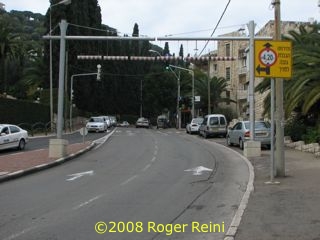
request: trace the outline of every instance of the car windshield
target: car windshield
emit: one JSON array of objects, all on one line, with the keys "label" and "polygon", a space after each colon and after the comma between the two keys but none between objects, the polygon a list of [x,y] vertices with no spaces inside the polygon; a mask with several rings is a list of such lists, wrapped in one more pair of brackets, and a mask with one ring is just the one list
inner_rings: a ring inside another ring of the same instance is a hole
[{"label": "car windshield", "polygon": [[93,118],[91,118],[89,122],[104,122],[103,118],[95,117]]},{"label": "car windshield", "polygon": [[201,124],[203,122],[203,118],[195,118],[192,120],[192,124],[193,123]]},{"label": "car windshield", "polygon": [[[269,128],[269,124],[268,124],[265,122],[255,122],[255,129],[267,129]],[[250,129],[250,122],[245,122],[245,127],[246,129]]]}]

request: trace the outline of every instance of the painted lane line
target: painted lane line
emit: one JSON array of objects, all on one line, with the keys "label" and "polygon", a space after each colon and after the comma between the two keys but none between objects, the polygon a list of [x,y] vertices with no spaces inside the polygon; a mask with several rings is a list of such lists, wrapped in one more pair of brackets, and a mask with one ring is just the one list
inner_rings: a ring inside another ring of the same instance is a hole
[{"label": "painted lane line", "polygon": [[132,181],[139,176],[137,175],[135,175],[131,177],[119,185],[121,185],[122,186],[127,184]]},{"label": "painted lane line", "polygon": [[80,204],[74,207],[73,206],[73,210],[77,210],[93,202],[94,201],[95,201],[104,196],[105,195],[99,195],[97,196],[92,198],[87,201]]},{"label": "painted lane line", "polygon": [[142,170],[144,172],[149,168],[151,167],[151,164],[147,164]]},{"label": "painted lane line", "polygon": [[109,133],[105,136],[101,138],[94,141],[92,141],[96,144],[98,145],[93,149],[96,150],[104,144],[110,137],[114,132],[119,131],[115,129],[113,131]]},{"label": "painted lane line", "polygon": [[155,162],[156,161],[156,157],[154,156],[151,161],[151,162]]},{"label": "painted lane line", "polygon": [[4,240],[12,240],[17,238],[23,235],[24,234],[25,234],[35,228],[36,227],[29,227],[31,228],[27,228],[23,230],[20,232],[13,234],[8,237],[3,239]]}]

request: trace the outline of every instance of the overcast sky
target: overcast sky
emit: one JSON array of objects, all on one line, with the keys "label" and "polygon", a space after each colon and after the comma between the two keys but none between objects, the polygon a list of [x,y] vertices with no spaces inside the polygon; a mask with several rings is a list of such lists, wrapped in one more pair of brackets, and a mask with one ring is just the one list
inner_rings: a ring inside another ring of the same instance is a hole
[{"label": "overcast sky", "polygon": [[[160,37],[168,35],[183,37],[209,37],[217,23],[229,0],[140,0],[98,0],[101,8],[102,18],[103,23],[115,28],[119,31],[119,35],[127,34],[131,35],[136,22],[139,26],[140,35],[146,35],[150,37]],[[246,24],[253,19],[257,25],[256,32],[269,21],[274,19],[274,10],[271,5],[272,0],[231,0],[224,16],[217,30],[213,36],[216,36],[238,30],[240,28],[246,28]],[[318,5],[319,0],[281,0],[281,20],[292,21],[301,21],[305,22],[312,18],[319,22],[320,13]],[[41,0],[37,1],[33,0],[0,0],[5,6],[6,11],[17,10],[26,10],[39,13],[44,14],[49,6],[49,1]],[[185,53],[195,54],[196,45],[200,52],[204,42],[190,42],[184,44]],[[170,51],[175,53],[182,42],[170,42]],[[204,52],[215,49],[216,45],[212,41]],[[164,43],[156,43],[163,47]]]}]

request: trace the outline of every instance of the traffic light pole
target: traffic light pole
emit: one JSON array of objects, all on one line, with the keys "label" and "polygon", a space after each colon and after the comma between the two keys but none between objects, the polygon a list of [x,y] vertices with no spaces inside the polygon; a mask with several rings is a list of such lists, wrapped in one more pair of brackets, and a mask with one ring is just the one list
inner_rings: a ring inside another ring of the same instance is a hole
[{"label": "traffic light pole", "polygon": [[[194,71],[189,69],[180,67],[179,66],[171,65],[170,63],[169,68],[175,68],[181,70],[188,71],[192,76],[192,118],[196,117],[195,116],[195,112],[194,101],[195,103],[194,94],[195,96],[194,87]],[[170,70],[174,72],[172,69]]]}]

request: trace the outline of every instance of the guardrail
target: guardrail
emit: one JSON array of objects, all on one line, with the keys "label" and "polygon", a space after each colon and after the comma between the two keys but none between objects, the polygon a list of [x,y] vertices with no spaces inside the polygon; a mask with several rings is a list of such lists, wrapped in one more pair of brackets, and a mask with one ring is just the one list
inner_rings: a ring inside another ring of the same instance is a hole
[{"label": "guardrail", "polygon": [[47,135],[48,133],[55,132],[56,130],[56,124],[54,123],[51,124],[51,122],[44,123],[42,122],[37,122],[32,124],[30,123],[22,123],[18,124],[18,126],[28,131],[28,132],[30,136],[34,136],[35,134],[39,133]]}]

